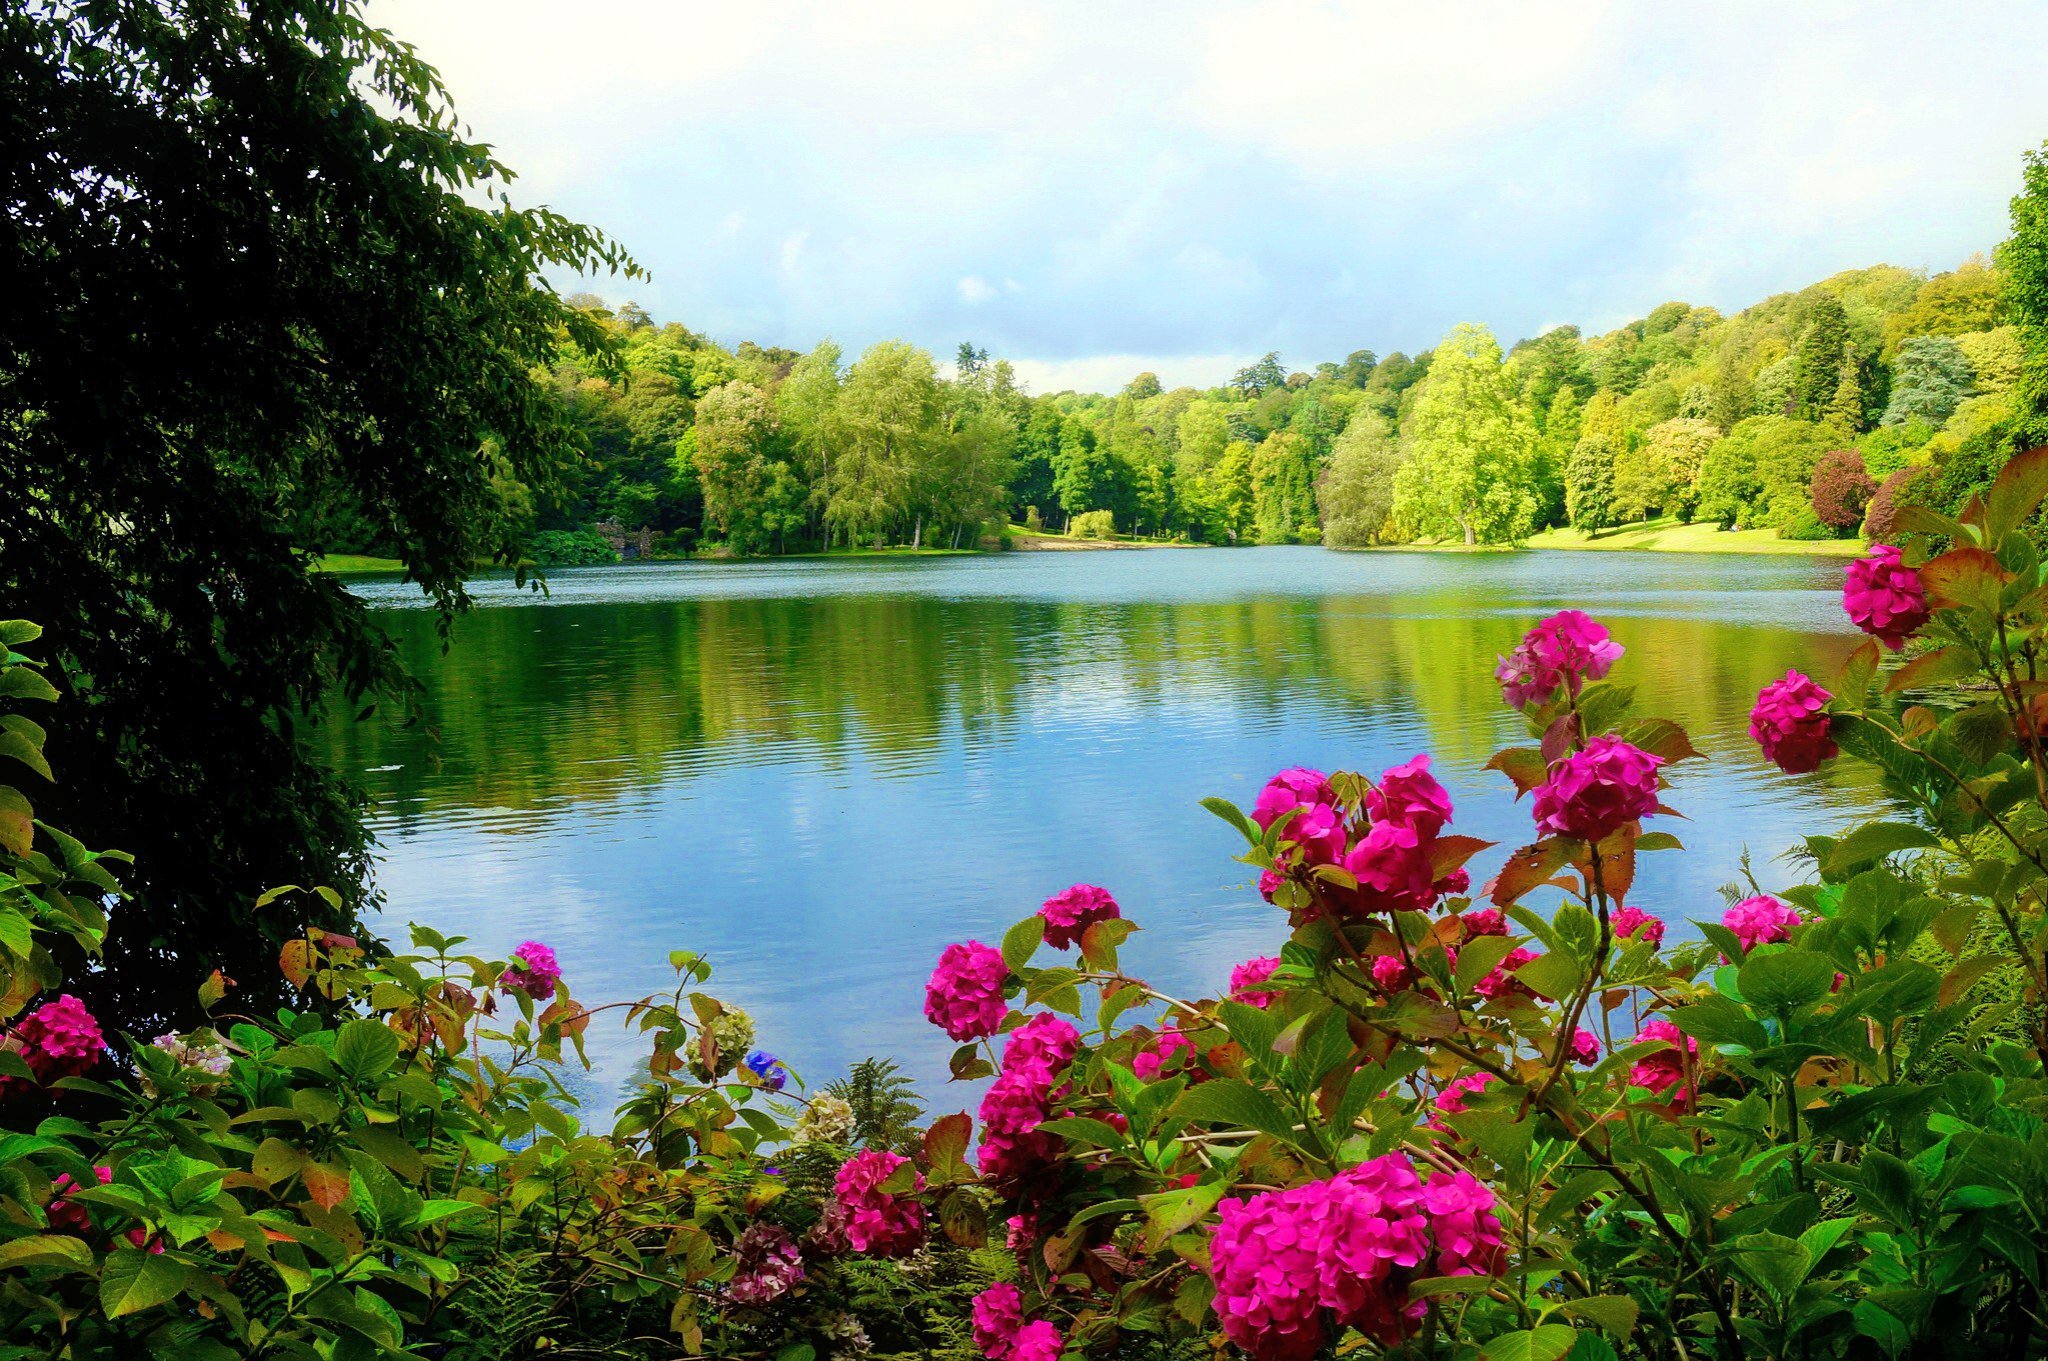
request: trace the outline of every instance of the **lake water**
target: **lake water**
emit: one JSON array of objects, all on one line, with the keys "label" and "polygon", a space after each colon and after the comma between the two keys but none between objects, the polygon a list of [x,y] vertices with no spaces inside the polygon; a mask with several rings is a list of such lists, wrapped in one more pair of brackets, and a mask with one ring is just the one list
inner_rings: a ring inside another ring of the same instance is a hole
[{"label": "lake water", "polygon": [[[1530,830],[1505,778],[1479,768],[1491,751],[1523,736],[1491,679],[1492,660],[1544,613],[1574,605],[1605,621],[1629,651],[1617,674],[1641,686],[1642,708],[1679,718],[1711,761],[1686,763],[1668,800],[1692,819],[1671,824],[1690,852],[1645,856],[1635,901],[1675,919],[1713,915],[1746,847],[1766,885],[1797,877],[1778,856],[1804,832],[1829,829],[1877,797],[1852,771],[1788,778],[1762,762],[1745,732],[1756,690],[1794,665],[1825,679],[1856,642],[1838,606],[1838,561],[1617,553],[1413,554],[1267,549],[1017,554],[865,562],[649,565],[559,572],[545,597],[487,580],[445,655],[415,589],[373,580],[359,585],[427,685],[430,732],[374,721],[332,736],[335,757],[373,793],[388,925],[422,919],[500,953],[526,937],[551,943],[584,1002],[630,998],[669,986],[668,950],[693,948],[717,966],[710,991],[751,1011],[761,1039],[816,1085],[867,1054],[895,1056],[937,1102],[950,1044],[921,1018],[921,985],[945,942],[972,936],[994,943],[1007,925],[1074,880],[1105,884],[1145,929],[1125,950],[1126,965],[1183,995],[1212,993],[1239,959],[1277,951],[1285,922],[1251,890],[1236,834],[1196,804],[1211,793],[1248,805],[1266,776],[1288,764],[1378,771],[1423,750],[1457,801],[1456,830],[1506,842],[1473,863],[1481,880]],[[591,1095],[608,1099],[630,1080],[634,1040],[605,1024],[593,1030]]]}]

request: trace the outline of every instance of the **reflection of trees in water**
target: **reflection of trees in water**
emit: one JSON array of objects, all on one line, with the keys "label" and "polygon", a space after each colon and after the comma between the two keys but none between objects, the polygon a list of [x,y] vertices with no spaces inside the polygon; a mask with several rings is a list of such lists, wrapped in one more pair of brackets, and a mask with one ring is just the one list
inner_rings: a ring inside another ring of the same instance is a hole
[{"label": "reflection of trees in water", "polygon": [[[427,680],[430,734],[382,719],[323,730],[330,756],[354,771],[399,766],[373,777],[388,814],[409,818],[444,807],[520,809],[567,800],[600,803],[679,771],[770,759],[785,744],[832,771],[871,761],[893,771],[931,761],[955,732],[972,747],[1010,739],[1021,721],[1201,703],[1250,721],[1298,712],[1304,704],[1392,716],[1423,727],[1445,759],[1480,760],[1497,744],[1499,700],[1491,665],[1530,621],[1496,615],[1494,599],[1433,595],[1284,597],[1225,602],[1121,604],[895,597],[761,598],[487,609],[462,618],[444,655],[425,612],[382,612],[410,668]],[[1758,688],[1794,665],[1826,677],[1850,640],[1684,616],[1608,620],[1630,652],[1624,673],[1652,706],[1696,728],[1734,733]]]}]

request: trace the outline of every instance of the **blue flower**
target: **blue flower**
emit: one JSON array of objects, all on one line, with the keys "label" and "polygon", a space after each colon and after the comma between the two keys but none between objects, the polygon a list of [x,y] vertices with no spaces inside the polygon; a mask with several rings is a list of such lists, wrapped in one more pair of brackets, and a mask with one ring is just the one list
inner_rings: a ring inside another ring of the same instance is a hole
[{"label": "blue flower", "polygon": [[765,1086],[777,1091],[782,1090],[787,1082],[787,1073],[783,1068],[780,1059],[767,1051],[759,1049],[749,1052],[744,1061],[745,1067],[755,1074]]}]

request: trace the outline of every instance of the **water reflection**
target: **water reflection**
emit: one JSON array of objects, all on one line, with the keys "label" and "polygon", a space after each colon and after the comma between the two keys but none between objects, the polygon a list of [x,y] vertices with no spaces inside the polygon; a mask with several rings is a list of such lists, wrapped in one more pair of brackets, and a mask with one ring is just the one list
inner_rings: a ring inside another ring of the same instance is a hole
[{"label": "water reflection", "polygon": [[[1519,733],[1493,687],[1490,662],[1538,615],[1568,603],[1596,612],[1630,650],[1624,672],[1718,759],[1688,769],[1673,802],[1696,815],[1677,829],[1694,854],[1648,858],[1638,900],[1675,917],[1712,910],[1745,845],[1764,867],[1803,830],[1826,827],[1873,794],[1842,774],[1788,779],[1761,765],[1743,733],[1756,689],[1792,665],[1827,675],[1852,645],[1835,604],[1839,566],[1798,561],[1593,554],[1457,556],[1262,549],[837,563],[619,568],[561,574],[544,599],[493,581],[443,656],[430,618],[394,583],[363,588],[429,688],[430,733],[373,722],[336,735],[336,756],[373,790],[390,912],[468,931],[491,949],[534,935],[556,945],[584,997],[623,997],[662,985],[668,948],[698,948],[720,967],[715,989],[754,1012],[765,1042],[817,1079],[872,1051],[895,1054],[935,1092],[947,1045],[917,1014],[922,976],[946,939],[994,935],[1050,892],[1078,878],[1107,884],[1146,926],[1127,957],[1167,987],[1205,991],[1240,957],[1273,950],[1279,919],[1247,890],[1228,830],[1195,805],[1208,792],[1246,800],[1268,772],[1291,763],[1376,770],[1427,749],[1459,804],[1458,830],[1508,841],[1525,835],[1528,813],[1480,762]],[[607,1084],[626,1078],[626,1041],[597,1042]]]}]

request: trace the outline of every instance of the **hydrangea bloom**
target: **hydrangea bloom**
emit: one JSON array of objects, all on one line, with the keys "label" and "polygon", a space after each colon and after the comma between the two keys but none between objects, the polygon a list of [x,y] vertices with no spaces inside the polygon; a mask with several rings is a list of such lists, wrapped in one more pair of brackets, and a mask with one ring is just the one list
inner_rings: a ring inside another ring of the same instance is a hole
[{"label": "hydrangea bloom", "polygon": [[1018,1330],[1005,1361],[1058,1361],[1064,1344],[1062,1336],[1054,1324],[1042,1320],[1037,1320],[1025,1324]]},{"label": "hydrangea bloom", "polygon": [[1528,984],[1514,976],[1516,970],[1537,958],[1536,952],[1524,947],[1517,947],[1511,951],[1486,975],[1473,985],[1474,993],[1489,999],[1497,999],[1511,995],[1540,996]]},{"label": "hydrangea bloom", "polygon": [[1502,936],[1508,934],[1508,926],[1504,911],[1498,908],[1488,907],[1464,912],[1460,918],[1468,938],[1487,936]]},{"label": "hydrangea bloom", "polygon": [[1426,1303],[1407,1299],[1406,1282],[1418,1274],[1493,1274],[1501,1268],[1501,1236],[1490,1190],[1466,1175],[1439,1176],[1425,1185],[1404,1154],[1385,1155],[1327,1180],[1222,1202],[1210,1243],[1210,1270],[1217,1289],[1214,1305],[1226,1337],[1260,1361],[1306,1361],[1324,1347],[1334,1328],[1351,1327],[1385,1343],[1400,1339],[1426,1314]]},{"label": "hydrangea bloom", "polygon": [[1501,659],[1496,674],[1508,703],[1516,709],[1550,700],[1561,686],[1576,696],[1585,680],[1602,679],[1625,651],[1601,625],[1579,610],[1564,610],[1540,622],[1528,632],[1513,653]]},{"label": "hydrangea bloom", "polygon": [[998,1361],[1007,1355],[1024,1323],[1020,1293],[1014,1285],[998,1281],[982,1291],[972,1300],[970,1314],[974,1344],[992,1361]]},{"label": "hydrangea bloom", "polygon": [[1252,812],[1252,820],[1265,830],[1291,811],[1295,813],[1282,832],[1283,843],[1293,843],[1293,856],[1311,865],[1337,862],[1345,847],[1344,813],[1324,772],[1303,768],[1290,768],[1273,777],[1259,793]]},{"label": "hydrangea bloom", "polygon": [[1852,562],[1846,569],[1843,599],[1844,610],[1859,629],[1875,637],[1893,652],[1926,623],[1931,613],[1919,574],[1902,563],[1899,550],[1891,545],[1875,544],[1869,557]]},{"label": "hydrangea bloom", "polygon": [[1243,962],[1234,968],[1230,977],[1230,999],[1242,1004],[1263,1009],[1267,1007],[1280,995],[1276,992],[1258,990],[1258,985],[1267,981],[1280,965],[1279,957],[1260,957]]},{"label": "hydrangea bloom", "polygon": [[[21,1018],[4,1039],[8,1046],[18,1051],[38,1082],[46,1085],[64,1076],[84,1076],[99,1060],[106,1048],[101,1028],[80,999],[64,993]],[[0,1092],[22,1084],[22,1079],[0,1076]]]},{"label": "hydrangea bloom", "polygon": [[1745,952],[1763,944],[1787,942],[1791,937],[1791,928],[1800,924],[1801,920],[1797,910],[1765,894],[1742,899],[1723,914],[1722,924],[1737,937]]},{"label": "hydrangea bloom", "polygon": [[771,1223],[755,1222],[742,1233],[735,1247],[736,1272],[728,1286],[729,1298],[743,1305],[762,1305],[781,1297],[806,1276],[797,1246],[784,1229]]},{"label": "hydrangea bloom", "polygon": [[1645,1023],[1632,1042],[1636,1044],[1662,1042],[1672,1047],[1644,1056],[1631,1066],[1629,1084],[1669,1098],[1674,1104],[1684,1103],[1692,1095],[1684,1077],[1688,1059],[1698,1054],[1697,1041],[1683,1033],[1670,1021],[1658,1018]]},{"label": "hydrangea bloom", "polygon": [[1002,1057],[1002,1067],[1006,1073],[1032,1070],[1049,1089],[1053,1076],[1071,1063],[1080,1046],[1080,1036],[1071,1024],[1053,1013],[1048,1012],[1035,1015],[1007,1036]]},{"label": "hydrangea bloom", "polygon": [[500,977],[499,982],[503,989],[523,994],[535,1000],[545,1000],[552,998],[562,975],[556,956],[550,947],[536,941],[525,941],[514,950],[512,962]]},{"label": "hydrangea bloom", "polygon": [[852,1136],[855,1121],[850,1106],[844,1099],[830,1093],[821,1093],[811,1098],[797,1122],[791,1140],[798,1144],[817,1142],[842,1145]]},{"label": "hydrangea bloom", "polygon": [[1449,1082],[1434,1100],[1433,1105],[1440,1114],[1457,1114],[1466,1112],[1468,1108],[1468,1098],[1479,1093],[1496,1080],[1493,1074],[1482,1071],[1456,1077]]},{"label": "hydrangea bloom", "polygon": [[994,1034],[1008,1010],[1002,991],[1010,973],[999,951],[976,940],[946,946],[926,988],[925,1017],[956,1041],[971,1041]]},{"label": "hydrangea bloom", "polygon": [[1425,911],[1434,903],[1436,895],[1428,842],[1413,828],[1396,822],[1375,823],[1343,859],[1343,866],[1358,881],[1360,902],[1367,911]]},{"label": "hydrangea bloom", "polygon": [[1037,1216],[1029,1211],[1010,1217],[1006,1225],[1005,1246],[1014,1251],[1023,1251],[1031,1247],[1036,1240],[1037,1232]]},{"label": "hydrangea bloom", "polygon": [[1409,827],[1423,840],[1437,836],[1452,818],[1453,806],[1449,794],[1429,772],[1431,757],[1421,753],[1409,761],[1384,771],[1379,784],[1366,795],[1367,810],[1374,823],[1389,822]]},{"label": "hydrangea bloom", "polygon": [[1573,1062],[1583,1066],[1589,1066],[1599,1061],[1601,1049],[1598,1037],[1590,1031],[1582,1027],[1576,1028],[1570,1048],[1570,1057]]},{"label": "hydrangea bloom", "polygon": [[[91,1225],[87,1207],[70,1194],[78,1186],[69,1175],[60,1173],[52,1181],[50,1198],[45,1207],[46,1219],[51,1230],[84,1235],[90,1231]],[[102,1165],[93,1168],[99,1186],[110,1184],[112,1179],[111,1168]]]},{"label": "hydrangea bloom", "polygon": [[760,1080],[763,1085],[774,1091],[781,1091],[786,1085],[788,1074],[780,1059],[767,1051],[758,1049],[749,1052],[744,1060],[744,1066]]},{"label": "hydrangea bloom", "polygon": [[152,1040],[152,1046],[168,1055],[182,1067],[199,1070],[215,1076],[225,1075],[232,1063],[232,1055],[222,1044],[198,1042],[175,1033],[165,1033]]},{"label": "hydrangea bloom", "polygon": [[1087,928],[1100,921],[1118,918],[1121,910],[1112,895],[1105,889],[1090,884],[1075,884],[1045,901],[1037,914],[1045,921],[1044,941],[1056,949],[1066,949],[1080,941]]},{"label": "hydrangea bloom", "polygon": [[1408,986],[1414,975],[1402,958],[1392,955],[1380,955],[1373,958],[1371,972],[1374,983],[1388,992],[1398,991]]},{"label": "hydrangea bloom", "polygon": [[1251,815],[1252,820],[1263,829],[1268,829],[1282,815],[1295,808],[1316,805],[1335,805],[1338,800],[1324,772],[1306,768],[1288,768],[1271,778],[1257,796]]},{"label": "hydrangea bloom", "polygon": [[1151,1081],[1156,1079],[1177,1053],[1185,1052],[1192,1055],[1194,1048],[1191,1040],[1177,1029],[1169,1027],[1162,1030],[1151,1045],[1135,1054],[1132,1061],[1132,1071],[1142,1080]]},{"label": "hydrangea bloom", "polygon": [[1654,946],[1661,946],[1666,927],[1662,920],[1632,905],[1626,905],[1613,912],[1610,921],[1610,929],[1617,939],[1640,939]]},{"label": "hydrangea bloom", "polygon": [[1810,678],[1795,669],[1762,689],[1750,717],[1750,734],[1768,758],[1788,773],[1807,773],[1839,753],[1830,733],[1830,720],[1823,708],[1833,696]]},{"label": "hydrangea bloom", "polygon": [[[879,1256],[902,1256],[914,1251],[924,1243],[926,1208],[914,1199],[885,1192],[880,1189],[908,1160],[888,1150],[870,1149],[856,1154],[840,1167],[835,1178],[836,1202],[844,1218],[844,1237],[853,1250]],[[918,1173],[913,1184],[922,1191],[924,1177]]]},{"label": "hydrangea bloom", "polygon": [[1554,768],[1547,782],[1536,789],[1533,812],[1539,831],[1597,843],[1627,823],[1654,813],[1658,800],[1657,770],[1663,759],[1610,734],[1590,738],[1583,750],[1567,757]]}]

